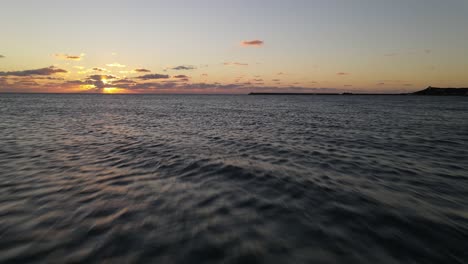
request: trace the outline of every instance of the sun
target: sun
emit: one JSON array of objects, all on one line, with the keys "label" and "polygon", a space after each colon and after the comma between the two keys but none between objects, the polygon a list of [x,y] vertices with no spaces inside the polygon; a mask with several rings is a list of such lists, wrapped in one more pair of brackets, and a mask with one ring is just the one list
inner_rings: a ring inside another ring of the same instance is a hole
[{"label": "sun", "polygon": [[110,94],[116,94],[116,93],[120,94],[125,93],[129,93],[129,91],[128,90],[116,87],[107,87],[103,89],[103,93]]},{"label": "sun", "polygon": [[103,89],[103,92],[106,93],[110,94],[112,93],[116,93],[119,89],[112,87],[107,87]]}]

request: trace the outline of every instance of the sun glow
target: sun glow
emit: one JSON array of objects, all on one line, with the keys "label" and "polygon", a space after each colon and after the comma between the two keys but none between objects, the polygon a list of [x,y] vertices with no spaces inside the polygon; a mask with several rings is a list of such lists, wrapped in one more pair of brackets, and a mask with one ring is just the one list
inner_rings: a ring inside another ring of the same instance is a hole
[{"label": "sun glow", "polygon": [[103,92],[106,93],[110,94],[115,93],[116,93],[120,90],[118,88],[112,87],[107,87],[103,89]]},{"label": "sun glow", "polygon": [[133,93],[131,91],[124,89],[116,87],[107,87],[103,89],[103,93],[110,94],[114,94],[116,93],[121,94],[125,93],[125,94],[129,93]]}]

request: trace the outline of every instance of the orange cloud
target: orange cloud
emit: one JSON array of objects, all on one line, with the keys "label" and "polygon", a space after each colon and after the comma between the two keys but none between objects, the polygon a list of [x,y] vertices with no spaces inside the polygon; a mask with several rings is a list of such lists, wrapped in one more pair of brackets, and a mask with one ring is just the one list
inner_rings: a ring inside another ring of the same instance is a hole
[{"label": "orange cloud", "polygon": [[335,73],[340,76],[350,75],[350,73],[344,72],[337,72],[339,73]]},{"label": "orange cloud", "polygon": [[241,44],[243,46],[248,46],[246,47],[250,46],[259,47],[263,45],[264,45],[264,41],[260,40],[253,40],[249,41],[242,41]]},{"label": "orange cloud", "polygon": [[54,56],[60,59],[69,60],[73,60],[78,61],[82,59],[85,55],[85,54],[81,53],[83,54],[77,55],[61,54],[55,54]]}]

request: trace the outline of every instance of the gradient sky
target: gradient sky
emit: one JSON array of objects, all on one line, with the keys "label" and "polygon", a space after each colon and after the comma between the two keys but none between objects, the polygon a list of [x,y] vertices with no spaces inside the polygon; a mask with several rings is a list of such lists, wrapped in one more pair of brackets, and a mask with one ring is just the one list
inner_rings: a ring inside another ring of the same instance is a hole
[{"label": "gradient sky", "polygon": [[2,27],[0,46],[0,92],[49,92],[214,93],[245,93],[253,91],[368,92],[406,92],[419,90],[427,86],[456,87],[468,87],[468,0],[462,0],[352,0],[307,0],[278,1],[239,0],[155,1],[140,0],[88,1],[44,0],[40,1],[2,0],[0,20]]}]

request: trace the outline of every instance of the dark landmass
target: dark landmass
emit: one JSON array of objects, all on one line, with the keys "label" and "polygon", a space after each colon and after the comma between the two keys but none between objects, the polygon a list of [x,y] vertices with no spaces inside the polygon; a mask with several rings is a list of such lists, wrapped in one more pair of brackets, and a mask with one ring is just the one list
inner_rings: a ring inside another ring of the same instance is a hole
[{"label": "dark landmass", "polygon": [[252,92],[248,94],[251,95],[340,95],[340,93],[286,93],[288,92],[284,93],[268,92]]},{"label": "dark landmass", "polygon": [[386,96],[399,95],[409,95],[407,94],[392,94],[374,93],[348,93],[350,92],[342,93],[285,93],[265,92],[252,92],[248,94],[251,95],[382,95]]},{"label": "dark landmass", "polygon": [[279,93],[271,92],[252,92],[248,95],[388,95],[386,96],[393,95],[423,95],[446,96],[468,96],[468,88],[443,88],[433,87],[429,86],[429,87],[423,90],[412,93],[396,93],[392,94],[372,93],[352,93],[348,92],[340,93],[287,93],[283,92]]},{"label": "dark landmass", "polygon": [[413,93],[411,94],[416,95],[429,95],[448,96],[468,96],[468,88],[443,88],[433,87],[429,86],[429,87],[423,90]]}]

